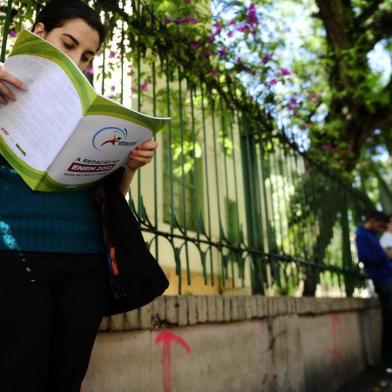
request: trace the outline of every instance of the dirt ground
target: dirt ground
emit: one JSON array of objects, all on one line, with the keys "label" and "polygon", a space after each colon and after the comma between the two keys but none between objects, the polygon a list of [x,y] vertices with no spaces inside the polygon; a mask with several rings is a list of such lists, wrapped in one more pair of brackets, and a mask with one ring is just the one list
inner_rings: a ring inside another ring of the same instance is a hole
[{"label": "dirt ground", "polygon": [[386,374],[383,369],[377,368],[373,368],[367,370],[343,388],[338,391],[341,392],[392,392],[392,374]]}]

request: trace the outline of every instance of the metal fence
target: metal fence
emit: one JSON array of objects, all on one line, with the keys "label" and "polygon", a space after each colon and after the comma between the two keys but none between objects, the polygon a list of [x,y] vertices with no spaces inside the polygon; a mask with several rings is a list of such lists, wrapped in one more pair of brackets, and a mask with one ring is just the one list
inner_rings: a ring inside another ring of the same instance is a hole
[{"label": "metal fence", "polygon": [[[166,269],[176,271],[173,281],[179,294],[194,293],[192,280],[199,275],[206,287],[215,287],[219,293],[234,292],[260,293],[267,295],[312,295],[316,293],[335,295],[352,295],[356,287],[364,285],[364,277],[356,261],[353,232],[370,206],[369,201],[336,174],[307,157],[306,149],[299,147],[285,131],[275,126],[262,134],[250,124],[246,108],[237,109],[230,106],[218,91],[203,80],[190,82],[186,69],[178,58],[177,66],[173,67],[171,59],[156,55],[153,47],[141,50],[144,33],[141,29],[137,40],[127,37],[126,26],[132,21],[124,19],[117,21],[112,38],[96,61],[91,78],[102,93],[147,114],[171,116],[173,121],[155,137],[161,145],[151,166],[141,169],[132,187],[130,202],[140,220],[151,250]],[[25,13],[23,2],[0,1],[0,14],[2,25],[2,60],[12,44],[9,32],[20,27],[21,13]],[[134,4],[130,18],[135,18],[142,7],[142,3]]]}]

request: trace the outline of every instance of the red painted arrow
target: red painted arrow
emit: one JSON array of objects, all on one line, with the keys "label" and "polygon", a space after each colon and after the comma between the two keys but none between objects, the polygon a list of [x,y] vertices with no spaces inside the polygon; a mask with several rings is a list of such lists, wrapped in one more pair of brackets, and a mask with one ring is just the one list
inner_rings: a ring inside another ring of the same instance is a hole
[{"label": "red painted arrow", "polygon": [[331,317],[332,329],[332,342],[333,344],[331,349],[330,347],[330,352],[333,358],[341,358],[343,354],[341,350],[337,347],[337,336],[338,328],[340,328],[341,324],[341,320],[339,315],[335,314],[334,313]]},{"label": "red painted arrow", "polygon": [[167,331],[161,331],[155,339],[155,343],[158,344],[163,343],[162,359],[162,363],[164,384],[164,392],[171,392],[172,388],[171,379],[171,361],[170,354],[171,350],[170,349],[171,343],[175,342],[183,347],[189,355],[191,352],[191,348],[185,340],[179,336],[171,332]]}]

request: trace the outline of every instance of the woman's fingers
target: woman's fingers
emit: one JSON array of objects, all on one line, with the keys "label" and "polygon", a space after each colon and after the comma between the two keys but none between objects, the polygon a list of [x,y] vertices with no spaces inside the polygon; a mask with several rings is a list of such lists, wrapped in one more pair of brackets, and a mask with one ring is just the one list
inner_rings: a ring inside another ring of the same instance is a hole
[{"label": "woman's fingers", "polygon": [[130,152],[129,157],[129,162],[128,164],[129,168],[135,169],[135,170],[141,167],[150,163],[154,156],[154,153],[158,145],[155,141],[151,140],[140,145],[134,150]]},{"label": "woman's fingers", "polygon": [[26,88],[24,84],[18,79],[6,71],[4,69],[0,68],[0,81],[5,81],[9,83],[18,89],[22,91],[24,91]]},{"label": "woman's fingers", "polygon": [[7,82],[15,87],[20,90],[24,91],[26,88],[24,84],[22,82],[6,71],[5,72],[4,68],[0,67],[0,103],[2,104],[6,104],[10,101],[15,101],[16,99],[15,94],[5,85],[4,81]]},{"label": "woman's fingers", "polygon": [[140,145],[135,149],[140,150],[150,150],[154,151],[157,148],[158,144],[158,143],[152,140],[150,140]]},{"label": "woman's fingers", "polygon": [[138,157],[145,158],[152,158],[154,154],[154,151],[152,150],[133,150],[130,154],[131,157],[134,158]]},{"label": "woman's fingers", "polygon": [[14,101],[15,101],[16,97],[15,96],[4,84],[0,82],[0,95],[6,102],[7,104],[9,100]]},{"label": "woman's fingers", "polygon": [[133,169],[135,170],[150,163],[152,159],[152,156],[146,157],[140,156],[136,156],[130,155],[130,158],[128,163],[128,167]]},{"label": "woman's fingers", "polygon": [[153,157],[147,157],[149,158],[143,157],[138,156],[136,157],[132,157],[131,156],[130,161],[133,161],[138,162],[146,164],[150,162],[151,162],[152,158]]}]

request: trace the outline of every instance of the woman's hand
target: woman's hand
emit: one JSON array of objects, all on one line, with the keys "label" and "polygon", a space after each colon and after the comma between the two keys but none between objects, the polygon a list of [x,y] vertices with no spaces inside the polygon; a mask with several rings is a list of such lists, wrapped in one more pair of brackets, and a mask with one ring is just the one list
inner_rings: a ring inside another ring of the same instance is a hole
[{"label": "woman's hand", "polygon": [[120,191],[125,195],[128,193],[131,182],[137,169],[151,162],[155,151],[158,145],[155,141],[150,140],[140,145],[134,150],[129,154],[129,158],[128,165],[124,173],[120,187]]},{"label": "woman's hand", "polygon": [[158,145],[155,141],[151,140],[140,145],[134,150],[129,154],[128,169],[134,171],[143,166],[151,162],[155,151]]},{"label": "woman's hand", "polygon": [[7,82],[15,87],[20,90],[23,91],[26,89],[24,84],[5,70],[3,65],[1,63],[0,65],[0,104],[6,105],[10,101],[15,101],[16,99],[15,95],[14,94],[4,82]]}]

